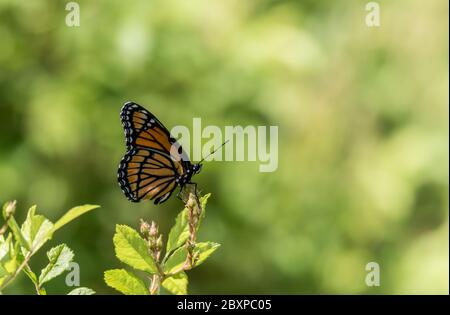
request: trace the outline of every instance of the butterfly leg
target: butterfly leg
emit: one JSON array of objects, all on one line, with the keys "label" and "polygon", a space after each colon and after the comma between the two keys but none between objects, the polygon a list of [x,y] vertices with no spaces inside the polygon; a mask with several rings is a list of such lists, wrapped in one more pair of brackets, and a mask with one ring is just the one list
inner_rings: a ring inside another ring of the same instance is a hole
[{"label": "butterfly leg", "polygon": [[181,186],[180,190],[177,195],[177,198],[181,200],[182,202],[186,204],[188,200],[191,193],[195,196],[197,204],[198,202],[199,204],[198,192],[196,183],[194,183],[190,182],[186,184],[182,186]]},{"label": "butterfly leg", "polygon": [[190,185],[192,185],[194,194],[196,195],[194,196],[198,196],[197,184],[192,182],[189,182]]},{"label": "butterfly leg", "polygon": [[183,185],[179,187],[181,188],[177,194],[177,198],[179,199],[185,204],[188,202],[189,196],[191,192],[191,190],[187,183]]},{"label": "butterfly leg", "polygon": [[177,198],[183,202],[184,202],[182,194],[183,187],[182,186],[176,196]]}]

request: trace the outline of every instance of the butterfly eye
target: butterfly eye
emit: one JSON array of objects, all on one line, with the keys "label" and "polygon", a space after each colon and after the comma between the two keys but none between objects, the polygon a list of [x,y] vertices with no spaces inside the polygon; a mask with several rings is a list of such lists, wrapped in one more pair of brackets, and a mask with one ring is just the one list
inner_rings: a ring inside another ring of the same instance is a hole
[{"label": "butterfly eye", "polygon": [[178,151],[179,154],[182,154],[183,151],[181,146],[179,146]]},{"label": "butterfly eye", "polygon": [[201,164],[195,164],[192,166],[192,170],[194,174],[196,174],[200,173],[202,166]]}]

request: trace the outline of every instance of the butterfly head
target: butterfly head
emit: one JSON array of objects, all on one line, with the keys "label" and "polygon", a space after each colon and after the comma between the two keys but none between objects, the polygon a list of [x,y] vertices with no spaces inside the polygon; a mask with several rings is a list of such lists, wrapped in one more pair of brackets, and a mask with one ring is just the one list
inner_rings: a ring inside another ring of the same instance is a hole
[{"label": "butterfly head", "polygon": [[193,174],[197,174],[200,173],[202,166],[202,164],[193,164],[192,166],[192,170]]}]

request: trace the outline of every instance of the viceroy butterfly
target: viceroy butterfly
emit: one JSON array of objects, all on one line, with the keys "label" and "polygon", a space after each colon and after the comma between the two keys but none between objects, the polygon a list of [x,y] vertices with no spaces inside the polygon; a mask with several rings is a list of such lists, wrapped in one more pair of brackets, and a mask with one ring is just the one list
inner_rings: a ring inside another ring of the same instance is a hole
[{"label": "viceroy butterfly", "polygon": [[170,134],[170,133],[157,118],[143,107],[133,102],[126,102],[121,110],[120,117],[125,132],[127,152],[121,160],[118,170],[118,182],[124,194],[130,201],[137,202],[144,200],[153,200],[155,204],[160,204],[167,200],[178,186],[182,189],[186,184],[190,183],[192,176],[199,173],[202,165],[191,163],[181,146]]}]

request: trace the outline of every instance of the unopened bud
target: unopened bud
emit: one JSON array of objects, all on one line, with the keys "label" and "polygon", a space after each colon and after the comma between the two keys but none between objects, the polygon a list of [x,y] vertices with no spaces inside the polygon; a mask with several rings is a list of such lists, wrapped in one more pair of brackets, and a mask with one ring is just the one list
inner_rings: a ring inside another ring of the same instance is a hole
[{"label": "unopened bud", "polygon": [[158,237],[158,238],[156,242],[156,246],[159,251],[161,249],[163,245],[162,234]]},{"label": "unopened bud", "polygon": [[5,204],[5,216],[8,218],[15,214],[16,206],[16,200],[12,201],[10,201]]},{"label": "unopened bud", "polygon": [[151,237],[156,237],[158,233],[158,228],[157,224],[153,221],[152,220],[151,225],[149,231],[150,238]]},{"label": "unopened bud", "polygon": [[147,222],[142,219],[140,219],[140,231],[143,236],[146,237],[149,235],[151,227]]},{"label": "unopened bud", "polygon": [[195,205],[195,200],[194,202],[195,196],[191,193],[189,196],[189,198],[186,204],[189,208],[193,208]]}]

